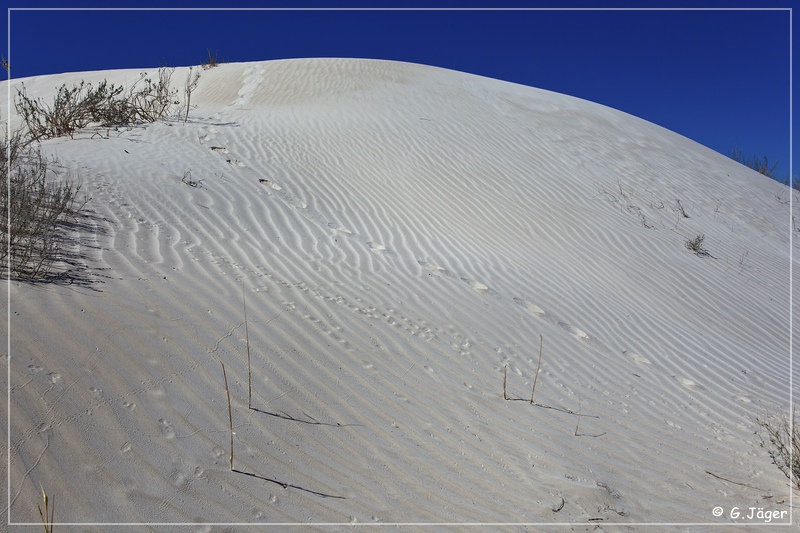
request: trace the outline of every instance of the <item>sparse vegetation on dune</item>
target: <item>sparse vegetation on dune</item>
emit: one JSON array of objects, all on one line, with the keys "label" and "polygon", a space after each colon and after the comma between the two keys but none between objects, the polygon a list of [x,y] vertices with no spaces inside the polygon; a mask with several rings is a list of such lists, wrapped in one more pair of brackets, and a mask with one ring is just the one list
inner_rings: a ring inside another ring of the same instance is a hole
[{"label": "sparse vegetation on dune", "polygon": [[0,143],[0,178],[3,184],[3,193],[0,202],[0,257],[3,269],[13,277],[23,279],[41,279],[48,276],[54,261],[58,258],[63,240],[63,227],[79,208],[76,203],[80,188],[69,182],[48,182],[48,163],[38,144],[28,142],[21,133],[17,133]]},{"label": "sparse vegetation on dune", "polygon": [[730,158],[768,177],[775,179],[776,177],[775,170],[778,164],[777,162],[770,164],[766,156],[760,157],[756,155],[750,156],[745,155],[743,150],[737,146],[731,151]]},{"label": "sparse vegetation on dune", "polygon": [[202,68],[205,70],[215,67],[224,62],[220,60],[217,52],[207,48],[207,57],[206,61],[202,64]]},{"label": "sparse vegetation on dune", "polygon": [[698,234],[697,236],[691,239],[687,239],[685,242],[685,247],[694,253],[699,256],[706,256],[710,255],[710,254],[703,244],[705,239],[705,234]]},{"label": "sparse vegetation on dune", "polygon": [[[786,255],[773,238],[771,213],[751,223],[749,197],[763,199],[763,179],[718,157],[673,158],[674,145],[664,131],[636,121],[637,140],[652,138],[653,161],[626,157],[614,132],[610,139],[565,137],[553,160],[564,162],[580,151],[598,167],[596,203],[561,220],[562,206],[586,206],[573,196],[587,178],[553,164],[551,181],[539,176],[542,162],[516,141],[529,126],[500,118],[495,123],[470,94],[447,93],[448,84],[464,81],[452,73],[421,69],[426,83],[416,86],[408,66],[377,65],[381,75],[396,67],[414,93],[398,92],[396,115],[386,114],[386,124],[409,130],[351,128],[375,139],[374,151],[346,136],[330,135],[336,125],[360,126],[361,101],[332,101],[306,115],[271,103],[294,102],[293,83],[280,86],[275,100],[265,99],[272,86],[295,71],[271,71],[272,63],[241,68],[233,64],[205,74],[201,67],[182,69],[170,89],[171,71],[123,88],[93,79],[51,93],[38,92],[42,81],[16,94],[26,128],[0,146],[5,184],[0,269],[8,268],[16,279],[57,279],[47,273],[70,265],[71,239],[85,225],[69,225],[80,208],[79,189],[63,179],[53,155],[57,149],[65,170],[78,168],[99,204],[96,241],[80,236],[80,249],[96,249],[99,263],[113,274],[102,286],[102,294],[55,285],[23,287],[10,320],[20,331],[15,341],[15,408],[28,415],[15,427],[14,479],[23,480],[13,512],[53,531],[53,487],[58,492],[60,520],[109,514],[100,507],[127,495],[118,519],[330,522],[349,516],[350,524],[413,519],[559,521],[581,523],[708,518],[710,497],[726,509],[742,504],[741,493],[702,487],[704,478],[761,491],[765,504],[786,480],[769,464],[770,459],[800,489],[800,436],[791,417],[763,416],[753,428],[753,410],[710,428],[701,408],[676,412],[689,396],[698,405],[735,396],[762,401],[750,373],[724,364],[749,357],[772,366],[781,344],[769,335],[748,341],[749,326],[769,332],[774,318],[768,302],[778,301],[778,270],[763,267]],[[459,172],[421,172],[429,168],[479,167],[500,146],[497,171],[508,177],[499,186],[476,181],[480,176]],[[716,200],[712,180],[725,172],[742,178],[742,192]],[[49,327],[68,311],[81,310],[72,327],[81,337],[64,343]],[[664,492],[651,480],[685,481],[665,513],[654,508]],[[382,153],[390,143],[400,160],[419,149],[419,167],[399,168]],[[556,132],[604,123],[587,115],[567,116]],[[497,86],[509,103],[533,102],[536,92]],[[65,446],[44,451],[40,441],[70,426]],[[441,128],[420,116],[436,114],[443,94],[462,107],[441,110]],[[338,81],[327,61],[297,72],[325,76],[327,82]],[[749,478],[716,469],[734,454]],[[717,302],[718,293],[731,303],[717,315],[694,301]],[[687,450],[701,450],[694,465],[677,464],[673,459]],[[170,118],[170,124],[116,129],[105,127]],[[654,450],[647,437],[660,434],[668,449]],[[503,143],[486,146],[483,131],[493,131]],[[287,312],[274,336],[265,326]],[[36,491],[44,469],[51,493]],[[405,235],[420,236],[414,246],[403,246]],[[764,386],[763,402],[780,394]],[[701,502],[676,514],[677,503]],[[719,376],[707,376],[695,369],[717,368]],[[205,87],[192,104],[202,71]],[[543,336],[548,335],[548,360],[543,360]],[[69,451],[82,463],[63,464]],[[229,295],[242,291],[242,308]],[[130,71],[108,76],[119,83]],[[164,507],[164,494],[180,493]],[[407,500],[392,499],[400,486]],[[229,435],[223,436],[226,404]],[[767,244],[750,246],[755,235]]]},{"label": "sparse vegetation on dune", "polygon": [[65,84],[58,88],[51,104],[45,103],[43,99],[29,96],[24,85],[18,91],[13,105],[25,124],[25,131],[30,142],[67,135],[73,136],[75,132],[91,125],[110,126],[125,125],[140,122],[152,122],[167,117],[179,102],[177,98],[177,90],[170,87],[173,69],[162,67],[158,72],[158,79],[154,80],[144,74],[126,91],[124,87],[111,84],[104,80],[95,85],[82,81],[69,87]]},{"label": "sparse vegetation on dune", "polygon": [[[19,279],[42,279],[50,275],[52,263],[57,259],[62,242],[62,229],[70,216],[77,214],[76,202],[80,188],[69,182],[54,182],[48,179],[48,165],[54,164],[47,161],[38,143],[46,139],[68,135],[72,137],[79,130],[92,126],[116,126],[152,122],[166,118],[175,112],[180,103],[177,89],[171,88],[172,68],[162,67],[154,78],[143,73],[127,90],[103,80],[95,85],[82,80],[70,86],[64,84],[58,87],[51,103],[47,103],[42,98],[29,96],[24,83],[18,90],[14,102],[14,108],[23,121],[23,128],[4,140],[0,149],[0,173],[4,186],[2,198],[2,227],[0,231],[0,259],[4,270]],[[185,90],[185,115],[188,119],[190,93],[197,85],[200,73],[190,71]],[[200,183],[185,177],[184,182],[196,188]]]},{"label": "sparse vegetation on dune", "polygon": [[756,420],[760,428],[758,434],[762,448],[766,449],[774,463],[788,479],[795,488],[800,489],[800,428],[797,424],[796,411],[792,407],[791,416],[787,414],[767,415]]}]

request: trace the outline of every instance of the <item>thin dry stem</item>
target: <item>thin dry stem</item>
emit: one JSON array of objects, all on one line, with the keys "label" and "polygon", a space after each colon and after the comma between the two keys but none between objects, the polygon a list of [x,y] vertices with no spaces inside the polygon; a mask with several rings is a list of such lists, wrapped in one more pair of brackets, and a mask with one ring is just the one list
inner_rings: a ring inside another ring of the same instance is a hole
[{"label": "thin dry stem", "polygon": [[248,380],[248,408],[252,410],[251,396],[252,398],[251,373],[251,358],[249,340],[249,336],[247,318],[246,298],[245,293],[244,282],[243,285],[243,296],[244,312],[245,324],[246,340],[247,358]]},{"label": "thin dry stem", "polygon": [[40,486],[42,492],[44,509],[38,504],[37,507],[46,533],[53,533],[54,511],[54,498],[49,499],[44,489]]},{"label": "thin dry stem", "polygon": [[226,373],[224,362],[220,361],[222,368],[226,391],[228,404],[229,422],[230,444],[230,468],[233,472],[233,462],[234,458],[233,445],[232,415],[232,411],[230,395]]},{"label": "thin dry stem", "polygon": [[508,400],[507,393],[507,387],[506,389],[507,383],[507,365],[504,365],[504,371],[503,392],[503,396],[504,400]]},{"label": "thin dry stem", "polygon": [[539,358],[535,375],[531,394],[530,403],[533,404],[535,388],[537,382],[541,364],[542,356],[542,350],[543,338],[540,334],[540,343]]}]

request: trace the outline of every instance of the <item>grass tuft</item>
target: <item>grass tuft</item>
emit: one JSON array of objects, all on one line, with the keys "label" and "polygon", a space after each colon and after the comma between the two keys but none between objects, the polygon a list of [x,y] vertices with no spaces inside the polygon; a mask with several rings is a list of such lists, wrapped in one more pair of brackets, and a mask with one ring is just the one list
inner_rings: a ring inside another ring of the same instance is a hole
[{"label": "grass tuft", "polygon": [[37,505],[42,523],[46,533],[53,533],[54,511],[54,498],[49,499],[43,487],[40,486],[42,492],[44,511],[41,505]]},{"label": "grass tuft", "polygon": [[699,256],[709,256],[710,254],[708,250],[703,246],[703,243],[705,238],[704,234],[698,234],[695,238],[686,240],[685,243],[685,247],[694,253]]}]

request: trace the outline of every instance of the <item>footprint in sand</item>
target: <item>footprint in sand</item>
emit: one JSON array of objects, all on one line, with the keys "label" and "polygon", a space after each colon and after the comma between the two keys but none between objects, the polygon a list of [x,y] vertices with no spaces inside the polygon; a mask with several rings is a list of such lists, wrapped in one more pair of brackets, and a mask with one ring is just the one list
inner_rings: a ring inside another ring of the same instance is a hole
[{"label": "footprint in sand", "polygon": [[167,439],[173,439],[175,436],[175,434],[170,423],[164,419],[159,419],[158,422],[159,428],[163,436]]},{"label": "footprint in sand", "polygon": [[573,335],[582,340],[588,340],[590,339],[589,335],[585,332],[569,324],[563,322],[559,322],[558,325]]},{"label": "footprint in sand", "polygon": [[214,457],[218,459],[222,457],[228,453],[224,448],[218,446],[214,446],[212,449],[212,453]]},{"label": "footprint in sand", "polygon": [[545,310],[523,299],[514,297],[513,301],[525,309],[536,315],[540,317],[545,317],[546,315]]},{"label": "footprint in sand", "polygon": [[634,352],[630,352],[626,350],[622,352],[624,356],[625,355],[633,360],[637,364],[641,366],[647,366],[652,365],[651,361],[639,354]]},{"label": "footprint in sand", "polygon": [[487,294],[497,298],[499,298],[499,294],[495,291],[486,285],[476,280],[462,276],[461,280],[471,286],[473,289],[482,294]]},{"label": "footprint in sand", "polygon": [[[204,127],[204,132],[201,137],[199,135],[199,140],[200,144],[204,144],[210,141],[215,138],[218,131],[214,128],[206,129]],[[224,147],[211,147],[219,149],[224,149]]]},{"label": "footprint in sand", "polygon": [[271,180],[263,178],[259,178],[259,183],[263,184],[270,187],[274,190],[280,191],[282,189],[281,188],[278,184]]},{"label": "footprint in sand", "polygon": [[345,228],[340,226],[336,223],[330,222],[329,224],[328,222],[328,227],[340,233],[347,235],[353,235],[353,232]]},{"label": "footprint in sand", "polygon": [[426,269],[432,275],[437,275],[435,276],[444,275],[448,275],[448,277],[453,277],[453,275],[449,273],[445,268],[440,267],[434,263],[422,261],[417,262]]},{"label": "footprint in sand", "polygon": [[693,390],[705,390],[702,386],[697,384],[696,382],[687,378],[681,378],[677,378],[682,385],[688,389]]},{"label": "footprint in sand", "polygon": [[[213,152],[220,154],[228,154],[229,150],[224,146],[212,146],[208,148]],[[239,160],[234,158],[226,158],[226,162],[234,166],[242,168],[247,166]],[[204,141],[201,137],[201,143]],[[205,139],[208,140],[208,137]]]},{"label": "footprint in sand", "polygon": [[132,446],[129,442],[125,442],[120,448],[120,453],[123,455],[128,455],[131,451],[132,450]]}]

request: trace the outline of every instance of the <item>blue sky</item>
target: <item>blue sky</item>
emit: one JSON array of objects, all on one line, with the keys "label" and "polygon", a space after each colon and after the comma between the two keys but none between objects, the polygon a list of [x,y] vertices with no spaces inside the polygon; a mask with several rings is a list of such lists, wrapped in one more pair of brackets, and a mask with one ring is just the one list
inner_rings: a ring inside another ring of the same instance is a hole
[{"label": "blue sky", "polygon": [[[778,162],[778,178],[785,181],[790,175],[790,13],[787,8],[798,2],[789,0],[709,1],[701,5],[715,10],[682,9],[702,6],[696,1],[651,2],[639,1],[485,1],[399,2],[355,1],[257,2],[244,0],[229,2],[200,0],[169,5],[185,9],[170,11],[12,10],[2,43],[2,54],[10,60],[13,78],[61,72],[188,65],[203,63],[210,48],[220,59],[233,62],[306,57],[357,57],[408,61],[463,71],[572,95],[618,109],[666,127],[727,155],[737,146],[747,153]],[[7,0],[9,8],[104,7],[103,2],[74,0],[30,2]],[[230,7],[350,8],[395,7],[404,10],[192,10],[187,8]],[[122,2],[115,5],[137,8],[166,7],[163,1]],[[470,10],[475,7],[559,8],[555,10]],[[447,10],[408,9],[437,6]],[[603,8],[577,11],[568,7]],[[607,8],[637,8],[632,10],[612,10]]]}]

